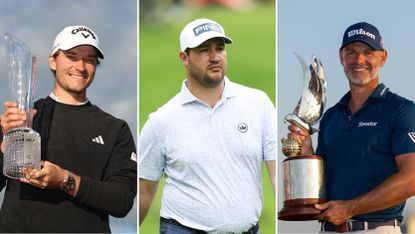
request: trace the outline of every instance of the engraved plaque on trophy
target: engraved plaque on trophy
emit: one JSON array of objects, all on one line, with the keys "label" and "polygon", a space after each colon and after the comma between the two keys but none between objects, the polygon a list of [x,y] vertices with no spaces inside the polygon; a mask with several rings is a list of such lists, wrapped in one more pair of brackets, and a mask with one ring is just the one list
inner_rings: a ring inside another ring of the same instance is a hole
[{"label": "engraved plaque on trophy", "polygon": [[5,36],[6,52],[9,80],[9,90],[13,101],[15,101],[20,109],[25,111],[27,118],[23,126],[11,129],[3,136],[4,147],[5,151],[3,161],[3,174],[10,178],[18,179],[24,177],[25,171],[32,169],[40,169],[41,163],[41,150],[40,152],[41,142],[40,135],[31,128],[33,119],[32,113],[34,101],[34,92],[36,76],[36,68],[37,58],[33,51],[24,43],[15,37],[6,33]]},{"label": "engraved plaque on trophy", "polygon": [[[314,204],[322,203],[326,201],[325,197],[324,176],[324,163],[322,157],[315,155],[301,155],[301,142],[295,139],[289,138],[282,141],[282,151],[287,158],[283,161],[283,176],[284,196],[283,207],[278,214],[278,218],[282,220],[293,221],[314,220],[316,215],[322,212],[314,208]],[[314,56],[311,64],[306,63],[305,60],[296,54],[302,65],[304,77],[304,84],[302,96],[300,100],[292,113],[285,116],[284,122],[288,122],[308,131],[311,134],[319,130],[311,127],[318,122],[323,113],[326,94],[326,84],[323,67],[320,61]]]}]

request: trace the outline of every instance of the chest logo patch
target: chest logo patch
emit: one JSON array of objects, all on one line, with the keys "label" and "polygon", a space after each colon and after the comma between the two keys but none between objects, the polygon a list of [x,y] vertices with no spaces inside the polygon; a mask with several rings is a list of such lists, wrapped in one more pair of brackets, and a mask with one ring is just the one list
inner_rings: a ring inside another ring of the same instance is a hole
[{"label": "chest logo patch", "polygon": [[358,123],[358,127],[376,127],[378,123],[379,122],[368,121],[370,122],[360,122]]},{"label": "chest logo patch", "polygon": [[413,142],[415,143],[415,132],[408,132],[408,135]]},{"label": "chest logo patch", "polygon": [[248,130],[248,125],[245,123],[240,123],[238,126],[238,128],[239,132],[244,133],[246,133]]},{"label": "chest logo patch", "polygon": [[92,139],[92,143],[93,142],[103,145],[105,144],[103,139],[102,136],[103,135],[100,135]]}]

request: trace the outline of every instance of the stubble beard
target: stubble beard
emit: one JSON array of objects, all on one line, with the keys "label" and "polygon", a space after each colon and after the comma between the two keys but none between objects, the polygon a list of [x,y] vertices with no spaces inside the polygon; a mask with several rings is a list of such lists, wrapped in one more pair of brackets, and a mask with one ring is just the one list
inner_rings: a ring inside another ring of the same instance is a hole
[{"label": "stubble beard", "polygon": [[344,70],[345,74],[350,84],[360,86],[368,84],[376,80],[377,76],[377,75],[372,72],[374,71],[369,70],[368,74],[364,77],[358,77],[354,75],[352,71],[348,72],[345,68]]},{"label": "stubble beard", "polygon": [[196,77],[197,80],[199,84],[204,85],[202,86],[213,88],[218,86],[223,82],[224,78],[224,74],[222,73],[219,78],[214,78],[208,75],[202,76],[198,78]]},{"label": "stubble beard", "polygon": [[214,88],[222,84],[223,80],[224,80],[226,68],[223,67],[221,72],[220,75],[216,73],[212,75],[209,75],[207,72],[203,74],[200,72],[195,71],[192,69],[189,70],[190,76],[194,78],[197,83],[202,86],[208,88]]}]

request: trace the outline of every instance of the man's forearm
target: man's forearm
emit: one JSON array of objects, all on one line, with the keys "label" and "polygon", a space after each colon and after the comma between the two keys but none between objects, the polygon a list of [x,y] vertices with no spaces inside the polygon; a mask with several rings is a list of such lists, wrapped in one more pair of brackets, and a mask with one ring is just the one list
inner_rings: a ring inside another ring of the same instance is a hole
[{"label": "man's forearm", "polygon": [[147,194],[144,194],[140,192],[139,201],[140,199],[139,206],[139,222],[140,226],[146,216],[148,212],[151,205],[153,199]]},{"label": "man's forearm", "polygon": [[316,208],[324,212],[315,218],[321,220],[326,220],[335,224],[341,224],[354,216],[362,214],[366,214],[386,209],[398,204],[415,194],[415,153],[409,153],[407,154],[403,154],[395,157],[396,162],[398,167],[398,171],[369,192],[349,200],[334,200],[324,203],[315,205]]},{"label": "man's forearm", "polygon": [[276,161],[274,160],[269,160],[271,161],[266,161],[266,164],[268,173],[272,187],[272,188],[275,194],[276,184]]},{"label": "man's forearm", "polygon": [[415,153],[408,153],[400,155],[395,158],[399,171],[388,178],[379,185],[369,192],[353,199],[350,202],[353,208],[354,215],[368,213],[385,209],[398,204],[415,194]]},{"label": "man's forearm", "polygon": [[369,192],[363,195],[357,197],[353,199],[348,202],[352,209],[353,215],[357,215],[362,214],[373,212],[385,209],[391,207],[400,203],[406,199],[414,195],[415,191],[415,179],[412,173],[405,173],[404,171],[400,171],[387,179],[382,183]]},{"label": "man's forearm", "polygon": [[160,181],[152,181],[140,178],[139,181],[140,190],[139,199],[139,224],[141,225],[149,210],[152,202],[156,194],[159,182]]}]

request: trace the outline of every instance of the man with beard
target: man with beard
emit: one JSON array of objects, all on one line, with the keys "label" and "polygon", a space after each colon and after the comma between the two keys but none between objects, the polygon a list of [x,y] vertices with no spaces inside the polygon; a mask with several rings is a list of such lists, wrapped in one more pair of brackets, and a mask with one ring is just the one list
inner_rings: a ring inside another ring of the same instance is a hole
[{"label": "man with beard", "polygon": [[[350,91],[334,106],[326,111],[321,121],[316,154],[325,157],[325,179],[328,202],[314,206],[323,212],[315,218],[322,220],[322,232],[347,231],[363,231],[367,233],[401,233],[399,225],[403,218],[402,213],[406,199],[415,194],[415,108],[414,103],[393,93],[383,84],[379,82],[379,68],[383,67],[386,62],[388,53],[383,47],[382,39],[378,30],[369,23],[362,22],[353,25],[346,29],[339,52],[340,60],[349,83]],[[302,140],[302,154],[312,154],[313,150],[308,132],[294,125],[290,125],[290,137]]]},{"label": "man with beard", "polygon": [[181,32],[179,57],[185,68],[187,77],[183,82],[181,92],[150,116],[141,132],[139,148],[140,184],[140,224],[146,215],[156,192],[159,181],[164,173],[165,183],[163,188],[162,205],[160,213],[160,233],[260,233],[258,222],[262,207],[262,164],[264,159],[273,185],[275,189],[275,108],[264,92],[233,83],[226,75],[227,67],[227,55],[225,45],[233,42],[225,34],[224,29],[217,23],[208,19],[198,19],[187,24]]},{"label": "man with beard", "polygon": [[[7,185],[0,213],[0,232],[11,233],[54,233],[58,232],[73,233],[110,233],[109,216],[125,217],[132,208],[137,187],[137,167],[134,141],[127,123],[103,111],[89,101],[87,97],[87,89],[93,81],[99,60],[105,58],[99,46],[98,35],[86,26],[79,25],[64,28],[56,37],[49,59],[49,66],[55,77],[53,92],[47,98],[36,101],[34,107],[36,111],[33,128],[41,134],[41,153],[42,163],[41,170],[26,171],[26,177],[19,180],[8,179],[1,173],[0,178],[1,190]],[[22,126],[27,119],[25,112],[19,108],[15,102],[4,102],[5,110],[1,117],[2,134],[6,134],[12,128]],[[3,167],[3,152],[1,154],[0,167]],[[1,151],[6,152],[2,143]]]}]

